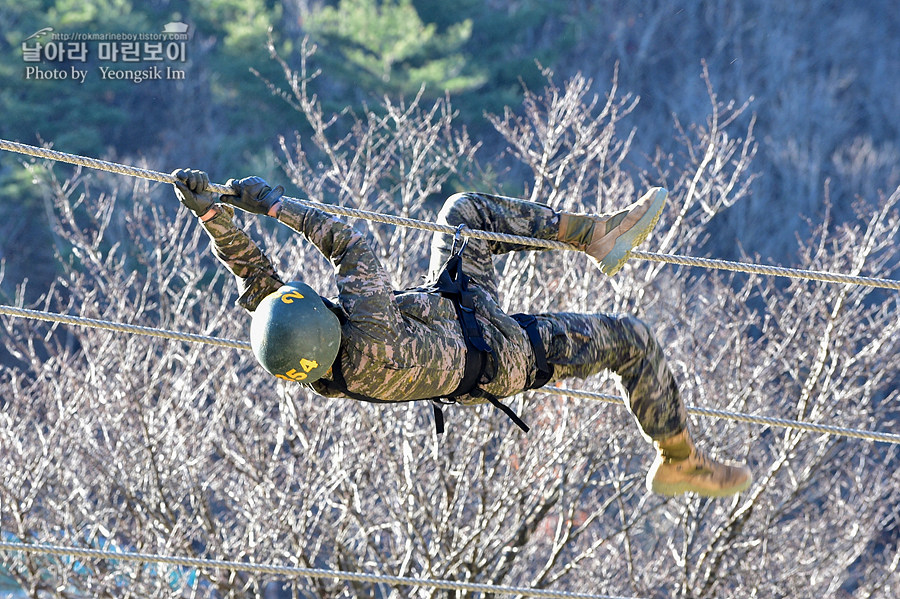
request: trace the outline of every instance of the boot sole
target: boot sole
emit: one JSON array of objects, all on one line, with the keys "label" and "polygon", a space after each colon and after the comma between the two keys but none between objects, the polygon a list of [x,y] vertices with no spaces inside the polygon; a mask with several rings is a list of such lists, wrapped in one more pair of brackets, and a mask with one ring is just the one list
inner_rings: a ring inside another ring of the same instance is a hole
[{"label": "boot sole", "polygon": [[654,482],[649,485],[651,491],[657,494],[669,496],[675,496],[690,492],[705,497],[724,497],[740,493],[746,490],[752,483],[752,477],[741,484],[726,488],[714,489],[699,487],[688,482],[672,483],[658,483]]},{"label": "boot sole", "polygon": [[617,238],[612,250],[600,262],[600,270],[608,276],[613,276],[622,268],[631,255],[633,248],[641,244],[649,235],[658,222],[667,196],[667,190],[660,188],[656,188],[654,198],[649,209],[634,226],[625,233]]}]

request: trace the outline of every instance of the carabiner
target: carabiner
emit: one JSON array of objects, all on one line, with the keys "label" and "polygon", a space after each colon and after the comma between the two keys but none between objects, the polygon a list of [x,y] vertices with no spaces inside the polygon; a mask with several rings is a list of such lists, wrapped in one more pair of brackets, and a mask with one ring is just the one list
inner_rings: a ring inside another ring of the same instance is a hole
[{"label": "carabiner", "polygon": [[[461,255],[468,243],[468,237],[463,237],[461,233],[462,229],[468,226],[464,223],[460,223],[456,229],[453,242],[451,249],[451,256],[456,256]],[[457,251],[457,244],[461,245]]]}]

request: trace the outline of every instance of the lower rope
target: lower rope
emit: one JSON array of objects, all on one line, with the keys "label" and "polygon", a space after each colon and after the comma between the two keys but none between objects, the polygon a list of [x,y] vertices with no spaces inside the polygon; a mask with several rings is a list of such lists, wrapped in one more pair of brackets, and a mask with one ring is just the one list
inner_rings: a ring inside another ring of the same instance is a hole
[{"label": "lower rope", "polygon": [[152,563],[200,569],[214,569],[280,576],[287,578],[321,578],[387,584],[393,586],[406,586],[494,594],[509,594],[550,599],[629,599],[600,595],[475,583],[352,572],[313,568],[291,567],[232,561],[170,556],[142,553],[113,551],[42,544],[31,544],[12,542],[0,542],[0,551],[67,557],[79,559],[96,559],[125,562]]},{"label": "lower rope", "polygon": [[[849,275],[838,273],[781,267],[640,251],[631,251],[632,258],[686,266],[808,280],[900,290],[900,281],[889,279]],[[0,139],[0,149],[41,158],[164,183],[174,183],[176,178],[169,174],[120,164]],[[287,200],[332,214],[446,234],[458,234],[456,227],[414,219],[389,215],[284,196]],[[463,236],[544,249],[573,250],[568,244],[562,242],[465,228],[458,232]],[[225,185],[209,183],[208,191],[231,196],[234,190]]]},{"label": "lower rope", "polygon": [[[143,326],[131,325],[81,317],[0,305],[0,313],[10,316],[120,332],[243,350],[252,349],[248,342],[180,332]],[[687,411],[692,414],[760,425],[768,426],[882,442],[900,444],[900,434],[878,432],[764,416],[759,416],[722,410],[687,406]],[[627,407],[626,400],[620,396],[555,387],[541,387],[540,392],[601,401]]]},{"label": "lower rope", "polygon": [[[690,406],[686,406],[686,410],[690,414],[758,425],[791,429],[811,433],[818,433],[895,444],[900,444],[900,434],[864,430],[767,416],[761,416],[731,411]],[[600,401],[627,407],[625,398],[614,395],[555,387],[536,390],[541,392]]]}]

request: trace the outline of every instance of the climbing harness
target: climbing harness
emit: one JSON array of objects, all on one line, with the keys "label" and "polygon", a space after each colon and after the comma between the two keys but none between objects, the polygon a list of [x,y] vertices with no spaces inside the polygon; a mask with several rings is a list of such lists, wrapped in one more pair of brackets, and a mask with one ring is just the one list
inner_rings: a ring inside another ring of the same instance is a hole
[{"label": "climbing harness", "polygon": [[444,433],[444,419],[442,405],[455,402],[456,398],[466,395],[484,399],[503,412],[518,426],[525,432],[529,431],[528,425],[508,406],[491,394],[484,391],[479,385],[486,384],[492,381],[496,374],[496,359],[493,351],[484,338],[481,324],[477,321],[475,309],[475,293],[469,287],[470,278],[462,270],[462,254],[468,243],[468,239],[461,236],[466,224],[460,224],[456,230],[449,258],[441,269],[436,280],[432,285],[415,289],[417,291],[428,293],[436,293],[452,301],[462,330],[466,345],[466,356],[463,376],[457,388],[445,397],[431,398],[434,412],[436,430],[438,434]]},{"label": "climbing harness", "polygon": [[[491,382],[496,374],[496,362],[493,350],[484,339],[482,328],[476,317],[475,306],[475,293],[469,287],[470,278],[462,271],[462,254],[469,240],[461,235],[466,224],[460,224],[456,230],[449,258],[442,267],[434,283],[430,285],[408,289],[397,293],[415,292],[437,294],[448,299],[453,303],[466,345],[465,361],[462,378],[456,388],[446,395],[409,401],[432,401],[436,432],[441,435],[445,429],[445,420],[441,406],[456,403],[457,398],[467,395],[484,399],[503,412],[526,433],[531,429],[510,407],[479,386]],[[351,398],[372,403],[389,403],[378,399],[351,391],[348,387],[343,372],[340,355],[333,362],[331,380],[319,379],[329,392],[337,391]],[[334,304],[329,303],[333,310]]]}]

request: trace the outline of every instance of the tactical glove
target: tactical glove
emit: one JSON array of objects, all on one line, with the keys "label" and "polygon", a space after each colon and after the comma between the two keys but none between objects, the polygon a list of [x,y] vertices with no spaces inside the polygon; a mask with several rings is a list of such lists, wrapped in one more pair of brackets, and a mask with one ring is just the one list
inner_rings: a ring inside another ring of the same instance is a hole
[{"label": "tactical glove", "polygon": [[271,188],[265,180],[256,176],[239,180],[231,179],[226,184],[235,190],[235,195],[222,195],[220,201],[227,203],[245,211],[258,214],[267,214],[272,206],[280,200],[285,190],[281,185]]},{"label": "tactical glove", "polygon": [[203,171],[191,169],[178,169],[171,174],[177,179],[173,184],[175,189],[175,195],[183,205],[189,209],[198,217],[202,217],[217,202],[213,193],[206,191],[209,183],[209,176]]}]

